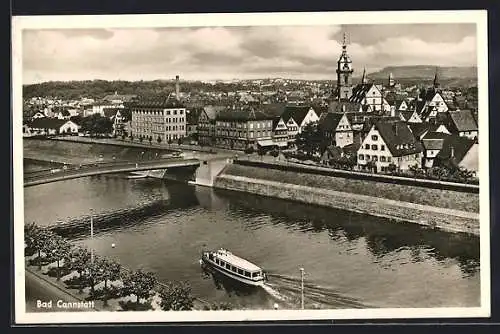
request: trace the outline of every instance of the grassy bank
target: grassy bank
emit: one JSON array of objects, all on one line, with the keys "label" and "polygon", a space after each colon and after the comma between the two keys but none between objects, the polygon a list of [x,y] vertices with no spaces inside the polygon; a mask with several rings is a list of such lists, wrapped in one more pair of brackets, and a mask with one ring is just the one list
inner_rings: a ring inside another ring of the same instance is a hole
[{"label": "grassy bank", "polygon": [[227,166],[223,173],[227,175],[240,176],[297,185],[320,188],[382,198],[399,201],[450,209],[461,210],[469,212],[479,212],[479,195],[446,190],[429,189],[421,187],[350,179],[338,177],[317,175],[292,172],[233,164]]}]

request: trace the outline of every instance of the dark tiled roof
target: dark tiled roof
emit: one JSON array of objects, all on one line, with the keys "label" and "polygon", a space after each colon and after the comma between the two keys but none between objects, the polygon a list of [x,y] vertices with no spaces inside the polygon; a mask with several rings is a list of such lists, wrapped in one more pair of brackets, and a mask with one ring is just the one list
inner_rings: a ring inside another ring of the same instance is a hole
[{"label": "dark tiled roof", "polygon": [[203,109],[205,113],[210,120],[215,120],[217,114],[223,111],[227,110],[227,107],[221,106],[215,106],[210,105],[203,107]]},{"label": "dark tiled roof", "polygon": [[350,102],[355,102],[360,103],[365,97],[367,93],[374,84],[372,83],[367,83],[365,84],[359,84],[357,85],[353,88],[351,97],[349,99]]},{"label": "dark tiled roof", "polygon": [[103,108],[103,110],[104,116],[110,118],[116,115],[116,113],[121,109],[115,108]]},{"label": "dark tiled roof", "polygon": [[379,120],[375,125],[392,155],[396,157],[419,153],[423,151],[423,148],[419,141],[415,138],[407,125],[401,121],[389,121]]},{"label": "dark tiled roof", "polygon": [[52,118],[37,118],[39,119],[34,119],[31,123],[27,124],[32,128],[45,129],[55,129],[59,130],[59,128],[63,125],[69,121],[67,120],[63,120]]},{"label": "dark tiled roof", "polygon": [[295,122],[299,125],[301,124],[304,119],[311,108],[308,106],[286,106],[284,111],[282,115],[281,115],[284,121],[288,122],[290,118],[293,118]]},{"label": "dark tiled roof", "polygon": [[174,99],[170,99],[165,97],[158,97],[160,98],[142,99],[138,99],[133,101],[129,103],[130,107],[134,108],[186,108],[183,104],[178,101]]},{"label": "dark tiled roof", "polygon": [[340,121],[344,114],[340,113],[328,112],[329,113],[322,114],[319,121],[319,126],[322,131],[335,131]]},{"label": "dark tiled roof", "polygon": [[449,137],[450,135],[446,133],[438,132],[436,132],[431,129],[428,129],[430,130],[426,133],[422,139],[445,139]]},{"label": "dark tiled roof", "polygon": [[256,111],[251,109],[247,109],[243,110],[228,110],[222,111],[216,116],[216,120],[231,121],[239,121],[260,120],[273,120],[274,117],[266,114],[260,111]]},{"label": "dark tiled roof", "polygon": [[286,106],[286,104],[284,103],[271,103],[269,104],[263,104],[262,107],[262,111],[267,114],[274,116],[281,116],[285,110]]},{"label": "dark tiled roof", "polygon": [[370,115],[370,116],[366,118],[363,126],[363,130],[364,132],[368,132],[374,124],[381,121],[384,122],[401,122],[401,119],[398,117],[381,116],[375,115]]},{"label": "dark tiled roof", "polygon": [[[444,140],[443,147],[436,157],[442,160],[452,160],[452,162],[457,163],[461,162],[464,157],[474,144],[474,140],[465,137],[461,137],[455,135],[449,136]],[[453,151],[453,157],[451,156]]]},{"label": "dark tiled roof", "polygon": [[410,129],[413,134],[415,137],[419,137],[423,135],[425,132],[429,131],[431,124],[427,122],[422,122],[424,123],[415,123],[409,124]]},{"label": "dark tiled roof", "polygon": [[454,124],[458,131],[477,131],[478,127],[473,115],[471,111],[469,110],[458,110],[456,111],[449,111],[449,113],[451,120]]},{"label": "dark tiled roof", "polygon": [[401,111],[399,112],[402,117],[405,120],[403,121],[408,121],[411,117],[413,115],[414,111]]},{"label": "dark tiled roof", "polygon": [[427,150],[441,150],[443,146],[444,142],[450,135],[444,133],[436,132],[429,132],[423,137],[422,141],[423,147]]}]

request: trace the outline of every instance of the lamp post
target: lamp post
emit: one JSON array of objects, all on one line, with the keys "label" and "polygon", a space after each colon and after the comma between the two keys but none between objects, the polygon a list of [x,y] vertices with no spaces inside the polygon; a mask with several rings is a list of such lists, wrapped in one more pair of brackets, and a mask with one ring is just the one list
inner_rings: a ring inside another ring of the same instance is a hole
[{"label": "lamp post", "polygon": [[304,268],[300,268],[301,276],[301,309],[304,309]]}]

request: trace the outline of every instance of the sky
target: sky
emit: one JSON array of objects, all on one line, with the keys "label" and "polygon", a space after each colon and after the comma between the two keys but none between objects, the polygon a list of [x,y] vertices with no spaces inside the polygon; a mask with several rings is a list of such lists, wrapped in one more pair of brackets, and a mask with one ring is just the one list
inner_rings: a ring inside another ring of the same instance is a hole
[{"label": "sky", "polygon": [[142,80],[171,79],[178,75],[185,80],[224,80],[278,77],[302,79],[335,79],[336,62],[341,52],[342,37],[345,31],[348,36],[348,51],[353,62],[355,76],[360,76],[365,66],[368,74],[387,66],[416,65],[451,66],[476,66],[476,24],[450,24],[424,24],[350,25],[218,27],[174,28],[82,29],[24,30],[22,35],[23,83],[27,84],[48,81],[91,80],[95,79],[112,80]]}]

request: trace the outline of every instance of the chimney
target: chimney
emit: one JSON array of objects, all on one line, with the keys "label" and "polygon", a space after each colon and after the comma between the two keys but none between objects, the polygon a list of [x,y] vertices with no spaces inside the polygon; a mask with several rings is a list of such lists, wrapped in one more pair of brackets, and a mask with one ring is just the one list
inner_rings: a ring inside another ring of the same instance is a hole
[{"label": "chimney", "polygon": [[391,112],[390,116],[393,117],[395,117],[396,113],[395,114],[396,108],[395,106],[391,106]]},{"label": "chimney", "polygon": [[451,150],[450,153],[450,158],[454,158],[454,148],[452,145],[450,149]]},{"label": "chimney", "polygon": [[175,84],[176,99],[179,101],[180,100],[180,96],[179,79],[179,75],[176,75]]}]

